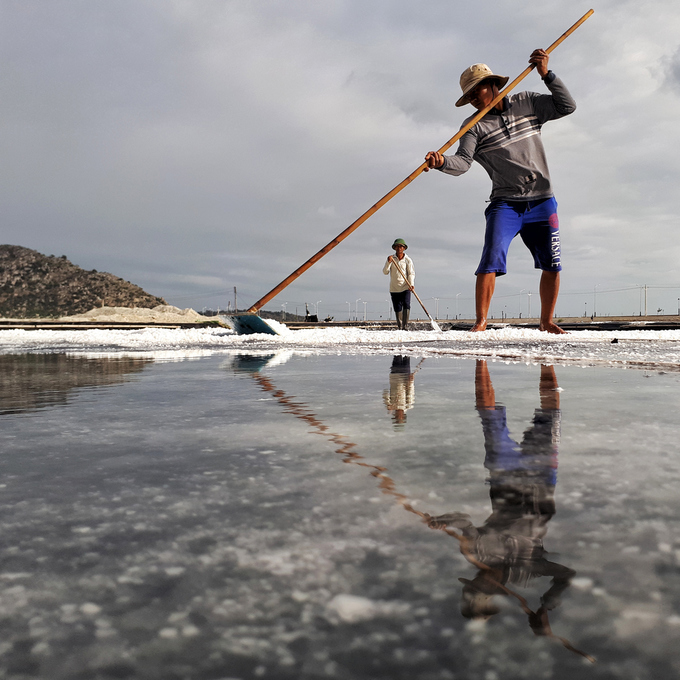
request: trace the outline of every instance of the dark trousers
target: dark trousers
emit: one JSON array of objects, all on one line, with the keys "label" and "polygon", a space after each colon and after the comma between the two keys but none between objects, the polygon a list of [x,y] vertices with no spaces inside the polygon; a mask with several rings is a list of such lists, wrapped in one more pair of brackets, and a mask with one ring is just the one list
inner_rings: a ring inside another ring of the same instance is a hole
[{"label": "dark trousers", "polygon": [[406,290],[401,292],[391,292],[390,294],[392,301],[392,306],[396,314],[402,311],[402,309],[410,309],[411,303],[411,290]]}]

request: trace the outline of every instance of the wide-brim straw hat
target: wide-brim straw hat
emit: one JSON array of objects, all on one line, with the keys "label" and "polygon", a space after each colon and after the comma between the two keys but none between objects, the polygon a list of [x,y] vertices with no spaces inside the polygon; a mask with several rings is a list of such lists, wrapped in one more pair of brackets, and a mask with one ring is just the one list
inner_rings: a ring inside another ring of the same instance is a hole
[{"label": "wide-brim straw hat", "polygon": [[478,63],[470,66],[460,75],[460,84],[463,94],[454,106],[459,107],[469,103],[468,94],[482,81],[488,79],[495,79],[498,84],[498,88],[502,89],[508,81],[510,77],[494,74],[486,64]]}]

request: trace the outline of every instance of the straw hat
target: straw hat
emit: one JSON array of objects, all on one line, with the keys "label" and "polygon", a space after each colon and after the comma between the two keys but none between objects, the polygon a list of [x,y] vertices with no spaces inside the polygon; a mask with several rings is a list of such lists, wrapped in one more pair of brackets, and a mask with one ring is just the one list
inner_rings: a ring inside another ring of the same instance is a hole
[{"label": "straw hat", "polygon": [[460,77],[460,85],[464,95],[455,103],[457,108],[469,103],[468,94],[472,89],[482,81],[486,79],[495,79],[498,84],[498,88],[502,89],[508,81],[508,77],[494,74],[486,64],[478,63],[471,66],[464,71]]}]

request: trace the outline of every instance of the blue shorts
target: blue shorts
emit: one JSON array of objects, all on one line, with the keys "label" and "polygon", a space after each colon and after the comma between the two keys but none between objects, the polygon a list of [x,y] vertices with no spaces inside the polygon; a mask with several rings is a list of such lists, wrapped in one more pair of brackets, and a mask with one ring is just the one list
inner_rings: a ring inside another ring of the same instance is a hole
[{"label": "blue shorts", "polygon": [[534,257],[535,268],[546,271],[561,272],[561,255],[559,225],[556,200],[552,197],[535,201],[517,201],[493,200],[485,210],[486,224],[485,241],[481,259],[475,274],[486,273],[494,273],[498,276],[506,274],[507,253],[511,242],[518,233]]}]

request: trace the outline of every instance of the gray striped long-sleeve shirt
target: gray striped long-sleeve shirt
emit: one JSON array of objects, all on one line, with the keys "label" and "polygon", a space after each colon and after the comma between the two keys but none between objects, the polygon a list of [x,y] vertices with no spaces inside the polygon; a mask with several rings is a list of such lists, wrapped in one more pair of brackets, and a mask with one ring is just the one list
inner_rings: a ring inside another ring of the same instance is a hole
[{"label": "gray striped long-sleeve shirt", "polygon": [[492,180],[492,191],[490,199],[521,200],[534,200],[551,197],[553,193],[545,153],[540,134],[542,125],[547,121],[559,118],[574,112],[576,104],[562,81],[550,72],[544,81],[552,94],[543,95],[533,92],[523,92],[507,96],[503,101],[503,111],[491,110],[461,138],[458,149],[454,155],[444,156],[444,163],[440,170],[445,173],[458,176],[466,172],[475,160],[483,166]]}]

